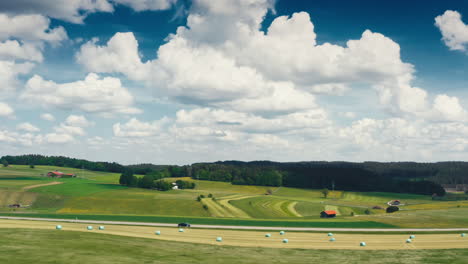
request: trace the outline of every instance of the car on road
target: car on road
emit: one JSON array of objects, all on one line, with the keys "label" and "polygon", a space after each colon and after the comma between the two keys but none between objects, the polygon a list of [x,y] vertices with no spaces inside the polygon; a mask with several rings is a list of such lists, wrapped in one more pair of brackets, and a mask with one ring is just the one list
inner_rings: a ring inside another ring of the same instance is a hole
[{"label": "car on road", "polygon": [[179,223],[178,226],[179,228],[183,227],[188,228],[190,228],[190,224],[188,223]]}]

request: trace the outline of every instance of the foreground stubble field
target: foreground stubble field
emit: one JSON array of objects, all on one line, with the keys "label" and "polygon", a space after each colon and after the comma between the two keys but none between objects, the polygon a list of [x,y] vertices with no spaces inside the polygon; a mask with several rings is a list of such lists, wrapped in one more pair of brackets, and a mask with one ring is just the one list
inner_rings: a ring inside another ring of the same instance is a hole
[{"label": "foreground stubble field", "polygon": [[[458,234],[418,234],[412,243],[405,243],[409,235],[403,234],[335,234],[336,242],[328,242],[329,238],[326,233],[288,232],[283,236],[276,232],[269,232],[272,236],[268,238],[264,235],[268,232],[254,231],[222,230],[200,229],[186,229],[181,233],[178,228],[164,227],[128,226],[124,225],[110,225],[106,226],[105,230],[97,230],[97,225],[93,231],[86,230],[87,224],[79,223],[71,223],[45,222],[21,220],[0,220],[0,228],[42,229],[54,232],[73,231],[116,235],[130,237],[148,238],[167,241],[171,241],[218,245],[227,245],[231,246],[263,248],[331,249],[374,250],[399,250],[422,249],[446,249],[461,248],[468,249],[468,237],[462,237]],[[56,224],[61,224],[64,230],[54,230]],[[363,247],[359,246],[360,241],[366,242],[367,246]],[[216,237],[223,237],[223,242],[216,242]],[[162,231],[160,236],[154,235],[156,230]],[[284,238],[288,239],[290,243],[281,243]]]}]

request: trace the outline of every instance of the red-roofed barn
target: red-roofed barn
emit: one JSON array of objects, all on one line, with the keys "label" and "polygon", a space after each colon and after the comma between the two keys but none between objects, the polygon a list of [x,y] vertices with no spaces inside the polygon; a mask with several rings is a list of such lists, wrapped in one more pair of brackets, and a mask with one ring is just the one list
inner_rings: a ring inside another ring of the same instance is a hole
[{"label": "red-roofed barn", "polygon": [[323,218],[331,218],[336,217],[336,213],[337,215],[336,211],[332,210],[325,210],[326,211],[322,211],[320,214],[320,217]]}]

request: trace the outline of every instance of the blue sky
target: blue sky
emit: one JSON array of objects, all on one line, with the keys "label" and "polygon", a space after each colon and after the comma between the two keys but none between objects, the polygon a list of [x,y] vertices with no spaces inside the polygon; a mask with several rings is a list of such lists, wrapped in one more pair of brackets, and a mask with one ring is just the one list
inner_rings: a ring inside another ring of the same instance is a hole
[{"label": "blue sky", "polygon": [[351,1],[193,0],[98,0],[94,1],[74,0],[18,1],[0,4],[0,80],[3,84],[0,100],[0,131],[1,155],[34,153],[130,163],[146,162],[179,164],[230,159],[291,161],[306,160],[392,161],[405,160],[424,161],[467,160],[468,143],[468,1],[358,1]]}]

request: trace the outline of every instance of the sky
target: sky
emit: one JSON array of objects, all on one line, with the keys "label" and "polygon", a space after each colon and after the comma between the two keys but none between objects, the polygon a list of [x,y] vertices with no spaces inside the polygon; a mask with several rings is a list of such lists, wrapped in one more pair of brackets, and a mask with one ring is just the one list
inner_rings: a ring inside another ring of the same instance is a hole
[{"label": "sky", "polygon": [[44,154],[124,163],[185,164],[222,160],[327,161],[468,161],[468,0],[424,1],[248,0],[17,0],[0,1],[0,155]]}]

